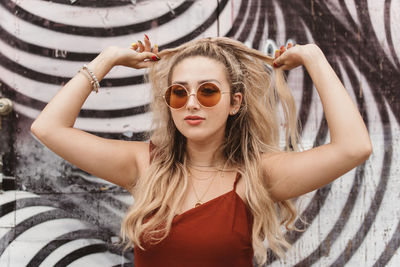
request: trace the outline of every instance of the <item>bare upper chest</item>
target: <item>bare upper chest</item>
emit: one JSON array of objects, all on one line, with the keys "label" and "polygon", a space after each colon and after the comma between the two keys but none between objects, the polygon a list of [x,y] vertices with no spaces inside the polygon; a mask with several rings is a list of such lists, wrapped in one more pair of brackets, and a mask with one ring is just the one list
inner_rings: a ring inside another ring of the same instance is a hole
[{"label": "bare upper chest", "polygon": [[[181,202],[177,211],[177,214],[181,214],[195,207],[196,203],[205,203],[214,199],[222,196],[231,192],[234,188],[234,184],[237,174],[236,172],[232,172],[226,173],[222,176],[218,176],[214,178],[216,180],[203,181],[189,180],[189,185],[187,190]],[[245,196],[245,185],[244,180],[240,177],[237,182],[235,191],[244,202],[247,206],[247,202]]]},{"label": "bare upper chest", "polygon": [[[182,200],[178,208],[177,213],[180,214],[194,207],[196,203],[200,201],[200,202],[204,203],[227,193],[233,190],[235,181],[237,176],[236,170],[231,172],[226,172],[222,175],[217,176],[212,182],[211,179],[207,181],[197,181],[193,179],[193,183],[189,183],[188,187]],[[236,192],[246,205],[248,205],[245,195],[246,190],[244,178],[240,177],[236,184]],[[139,166],[139,173],[143,174],[145,170],[149,167],[148,158],[144,158]]]}]

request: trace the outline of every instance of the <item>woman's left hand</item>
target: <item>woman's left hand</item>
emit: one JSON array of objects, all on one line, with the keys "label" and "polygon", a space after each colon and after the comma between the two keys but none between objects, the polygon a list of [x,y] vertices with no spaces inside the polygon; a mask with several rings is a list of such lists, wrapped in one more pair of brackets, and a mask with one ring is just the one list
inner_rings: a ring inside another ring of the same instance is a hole
[{"label": "woman's left hand", "polygon": [[307,45],[299,45],[297,43],[294,47],[292,43],[288,43],[287,48],[283,46],[281,46],[280,50],[276,50],[275,53],[275,59],[273,62],[273,66],[280,69],[285,70],[290,70],[304,64],[302,55],[304,52],[303,50],[305,49]]}]

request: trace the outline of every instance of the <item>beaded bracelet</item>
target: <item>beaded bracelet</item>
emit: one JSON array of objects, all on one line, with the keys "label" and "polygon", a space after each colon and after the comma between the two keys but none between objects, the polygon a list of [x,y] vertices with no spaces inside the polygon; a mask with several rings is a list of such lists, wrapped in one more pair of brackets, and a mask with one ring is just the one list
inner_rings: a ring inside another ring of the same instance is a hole
[{"label": "beaded bracelet", "polygon": [[92,71],[90,70],[86,64],[82,65],[84,66],[77,72],[80,72],[83,70],[87,71],[85,72],[81,72],[87,77],[88,77],[93,88],[92,92],[93,91],[96,91],[94,92],[98,93],[98,89],[100,88],[100,85],[96,77]]}]

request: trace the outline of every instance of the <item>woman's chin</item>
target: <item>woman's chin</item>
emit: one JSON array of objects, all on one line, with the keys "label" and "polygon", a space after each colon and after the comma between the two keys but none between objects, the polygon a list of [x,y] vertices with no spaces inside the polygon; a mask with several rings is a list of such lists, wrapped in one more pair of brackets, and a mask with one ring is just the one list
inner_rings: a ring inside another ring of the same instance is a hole
[{"label": "woman's chin", "polygon": [[195,133],[191,132],[189,133],[185,133],[183,134],[188,141],[197,142],[205,142],[210,140],[210,136],[206,135],[203,133]]},{"label": "woman's chin", "polygon": [[182,129],[182,131],[180,131],[185,138],[189,141],[198,142],[205,142],[210,140],[211,136],[211,134],[204,130],[206,129],[203,128],[193,128],[189,129]]},{"label": "woman's chin", "polygon": [[208,144],[213,142],[220,138],[223,139],[224,135],[225,127],[225,125],[217,129],[212,129],[209,127],[204,127],[204,125],[192,126],[184,125],[180,125],[182,126],[177,128],[185,138],[189,141]]}]

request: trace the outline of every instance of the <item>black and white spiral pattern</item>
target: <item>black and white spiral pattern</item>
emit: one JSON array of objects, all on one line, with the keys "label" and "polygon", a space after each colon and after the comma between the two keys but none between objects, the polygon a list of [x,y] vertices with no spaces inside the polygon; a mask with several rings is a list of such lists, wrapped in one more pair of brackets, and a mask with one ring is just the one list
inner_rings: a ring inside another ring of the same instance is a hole
[{"label": "black and white spiral pattern", "polygon": [[[400,262],[399,250],[400,240],[399,180],[400,62],[399,1],[347,0],[295,0],[291,1],[263,0],[131,1],[127,0],[100,1],[80,0],[0,0],[0,79],[2,95],[14,101],[14,111],[0,135],[11,144],[5,154],[4,172],[16,177],[15,184],[0,197],[0,266],[98,266],[132,265],[133,254],[112,245],[118,233],[121,220],[131,200],[128,194],[119,188],[85,173],[59,158],[29,134],[29,127],[33,120],[57,92],[84,64],[91,60],[107,45],[128,46],[147,35],[162,49],[175,46],[193,39],[209,36],[226,36],[233,37],[268,54],[289,41],[300,44],[315,43],[322,49],[359,109],[368,128],[375,150],[370,159],[331,184],[302,197],[300,211],[308,223],[304,232],[289,233],[288,237],[294,246],[289,252],[286,260],[269,259],[270,266],[398,266]],[[99,93],[90,95],[76,120],[75,127],[102,137],[131,140],[143,140],[144,134],[150,130],[151,114],[148,110],[150,95],[149,86],[143,83],[143,71],[117,66],[101,82]],[[303,126],[302,133],[303,144],[307,149],[329,142],[329,132],[319,97],[310,78],[302,67],[288,73],[289,84],[296,98],[299,118]]]}]

